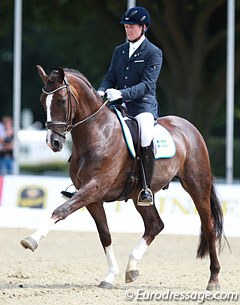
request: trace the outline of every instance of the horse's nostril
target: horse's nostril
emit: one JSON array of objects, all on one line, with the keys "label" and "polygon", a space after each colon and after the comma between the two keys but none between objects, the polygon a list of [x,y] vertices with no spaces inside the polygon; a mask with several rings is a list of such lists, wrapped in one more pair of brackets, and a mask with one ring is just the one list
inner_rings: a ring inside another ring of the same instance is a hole
[{"label": "horse's nostril", "polygon": [[53,146],[56,148],[59,148],[60,146],[60,142],[58,140],[54,140],[53,142]]}]

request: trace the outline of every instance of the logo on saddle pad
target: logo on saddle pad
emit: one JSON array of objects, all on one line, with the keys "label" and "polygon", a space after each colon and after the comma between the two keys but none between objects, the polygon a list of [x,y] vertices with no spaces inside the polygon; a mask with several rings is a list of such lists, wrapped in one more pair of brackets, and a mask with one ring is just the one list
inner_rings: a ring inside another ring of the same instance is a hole
[{"label": "logo on saddle pad", "polygon": [[[176,152],[175,144],[171,135],[168,130],[164,127],[158,124],[154,126],[154,137],[153,141],[154,147],[154,151],[155,159],[166,158],[170,158],[174,156]],[[121,124],[121,125],[126,143],[130,153],[133,158],[137,157],[136,156],[136,153],[133,140],[132,135],[129,128],[127,124],[127,122],[131,122],[131,119],[127,117],[124,117],[120,111],[115,107],[114,108],[114,109]]]}]

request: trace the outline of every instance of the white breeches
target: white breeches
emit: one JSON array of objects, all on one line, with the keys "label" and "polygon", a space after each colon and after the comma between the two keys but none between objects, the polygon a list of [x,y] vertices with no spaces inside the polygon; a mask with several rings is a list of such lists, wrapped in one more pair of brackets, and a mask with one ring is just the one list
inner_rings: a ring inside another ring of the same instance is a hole
[{"label": "white breeches", "polygon": [[141,147],[146,147],[150,145],[152,140],[153,140],[154,124],[154,117],[152,114],[152,113],[147,112],[143,112],[136,116],[135,117],[135,118],[137,121],[138,122],[141,142]]}]

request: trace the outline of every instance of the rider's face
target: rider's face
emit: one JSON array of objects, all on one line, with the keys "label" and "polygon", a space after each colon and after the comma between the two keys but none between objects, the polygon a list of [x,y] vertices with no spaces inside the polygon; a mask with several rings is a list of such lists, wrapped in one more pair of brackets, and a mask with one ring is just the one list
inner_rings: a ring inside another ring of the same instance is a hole
[{"label": "rider's face", "polygon": [[139,37],[141,36],[142,30],[142,26],[137,24],[124,24],[125,31],[128,39],[129,41],[133,41]]}]

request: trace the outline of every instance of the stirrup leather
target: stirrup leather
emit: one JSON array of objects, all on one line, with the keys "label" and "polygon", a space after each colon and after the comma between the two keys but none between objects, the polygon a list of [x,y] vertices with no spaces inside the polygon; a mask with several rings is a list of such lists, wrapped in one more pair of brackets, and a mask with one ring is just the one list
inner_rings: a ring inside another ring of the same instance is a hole
[{"label": "stirrup leather", "polygon": [[[149,206],[153,205],[153,201],[154,201],[153,196],[153,194],[150,188],[145,188],[141,189],[141,190],[138,195],[137,204],[139,206]],[[146,192],[145,191],[149,192],[151,194],[152,200],[152,201],[140,201],[141,196],[142,192]]]}]

